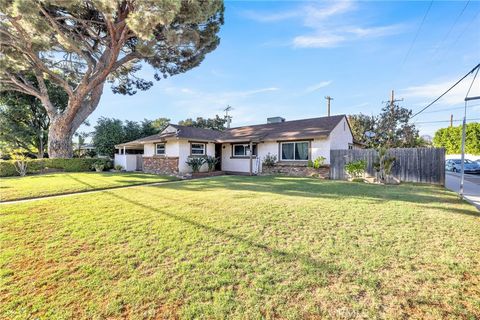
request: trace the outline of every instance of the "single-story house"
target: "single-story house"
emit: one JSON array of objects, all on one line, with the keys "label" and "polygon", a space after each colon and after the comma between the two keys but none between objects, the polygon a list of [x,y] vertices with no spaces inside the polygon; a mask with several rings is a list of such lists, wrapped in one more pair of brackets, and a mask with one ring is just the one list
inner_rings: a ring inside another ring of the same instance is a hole
[{"label": "single-story house", "polygon": [[[351,128],[345,115],[334,116],[288,121],[280,117],[268,118],[266,124],[254,125],[231,128],[221,131],[170,124],[161,133],[125,143],[116,145],[115,164],[119,164],[127,171],[137,170],[151,173],[164,174],[183,174],[191,172],[191,168],[185,162],[191,157],[199,157],[214,156],[220,160],[216,169],[229,173],[248,174],[255,174],[262,171],[262,160],[269,154],[275,156],[279,164],[295,167],[306,167],[309,160],[314,160],[318,157],[325,157],[325,164],[329,163],[331,149],[350,149],[355,147]],[[204,165],[200,171],[206,171],[208,166]]]}]

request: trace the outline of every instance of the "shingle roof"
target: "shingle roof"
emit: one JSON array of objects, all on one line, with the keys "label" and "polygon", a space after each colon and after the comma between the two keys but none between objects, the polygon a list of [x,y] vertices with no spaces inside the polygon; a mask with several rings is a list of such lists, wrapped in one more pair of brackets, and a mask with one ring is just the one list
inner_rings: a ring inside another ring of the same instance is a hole
[{"label": "shingle roof", "polygon": [[246,126],[228,129],[223,134],[219,140],[221,142],[255,140],[290,140],[328,136],[330,133],[345,116],[346,115],[336,115],[336,116],[313,118],[276,123],[266,124]]},{"label": "shingle roof", "polygon": [[162,140],[173,137],[203,141],[227,142],[276,140],[288,140],[303,139],[327,136],[346,115],[337,115],[335,116],[314,118],[266,124],[246,126],[228,129],[222,132],[214,130],[170,124],[170,126],[175,128],[178,132],[170,132],[153,135],[125,143],[117,145],[117,147],[138,145],[148,142],[162,141]]},{"label": "shingle roof", "polygon": [[176,135],[178,138],[195,139],[201,140],[214,141],[218,139],[222,136],[223,132],[215,130],[209,129],[200,128],[185,126],[171,124],[170,126],[174,127],[178,130]]}]

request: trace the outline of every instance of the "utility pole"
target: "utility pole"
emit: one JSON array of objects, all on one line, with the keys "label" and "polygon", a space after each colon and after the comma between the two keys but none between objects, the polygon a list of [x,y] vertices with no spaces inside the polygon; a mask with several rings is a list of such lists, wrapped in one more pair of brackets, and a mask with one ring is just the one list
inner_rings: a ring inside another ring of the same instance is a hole
[{"label": "utility pole", "polygon": [[232,117],[228,114],[229,111],[233,110],[233,107],[229,106],[231,105],[226,105],[228,106],[222,111],[225,111],[225,117],[227,121],[227,129],[231,128],[230,127]]},{"label": "utility pole", "polygon": [[331,100],[335,100],[333,98],[329,96],[325,96],[325,98],[327,101],[327,115],[330,116],[331,112],[330,113],[331,107],[330,109],[331,104]]},{"label": "utility pole", "polygon": [[450,127],[453,127],[453,114],[451,114],[450,119]]},{"label": "utility pole", "polygon": [[386,101],[382,101],[382,103],[388,103],[390,107],[391,112],[392,111],[394,106],[394,103],[397,102],[403,101],[403,97],[402,99],[395,99],[394,92],[394,90],[391,90],[391,96],[390,100]]}]

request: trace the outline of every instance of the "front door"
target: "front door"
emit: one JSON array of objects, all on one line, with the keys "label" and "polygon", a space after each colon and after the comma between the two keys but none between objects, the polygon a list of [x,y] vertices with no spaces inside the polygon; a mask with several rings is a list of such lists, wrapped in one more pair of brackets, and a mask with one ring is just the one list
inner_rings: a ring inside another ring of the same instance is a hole
[{"label": "front door", "polygon": [[215,156],[218,160],[218,161],[215,167],[215,170],[220,171],[221,171],[221,167],[222,151],[222,144],[218,143],[216,144],[215,145]]}]

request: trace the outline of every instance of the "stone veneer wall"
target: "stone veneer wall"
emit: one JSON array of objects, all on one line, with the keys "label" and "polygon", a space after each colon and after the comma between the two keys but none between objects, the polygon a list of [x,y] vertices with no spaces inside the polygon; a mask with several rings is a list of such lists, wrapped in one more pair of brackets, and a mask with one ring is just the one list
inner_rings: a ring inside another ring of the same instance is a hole
[{"label": "stone veneer wall", "polygon": [[330,168],[327,164],[317,169],[301,164],[286,164],[276,163],[273,167],[269,168],[264,167],[261,174],[281,174],[291,176],[299,176],[316,177],[324,179],[329,179]]},{"label": "stone veneer wall", "polygon": [[151,156],[153,157],[143,157],[143,172],[147,173],[160,174],[177,174],[179,166],[179,158],[177,157]]}]

